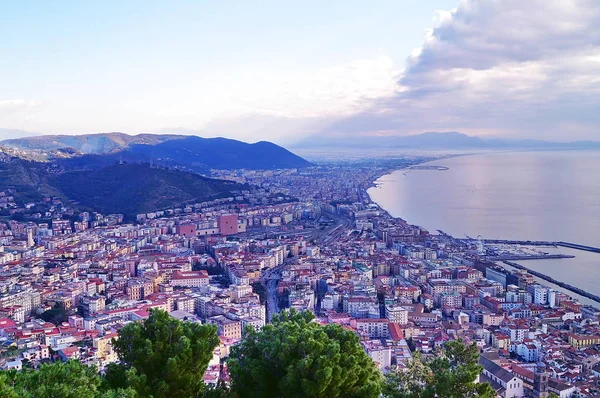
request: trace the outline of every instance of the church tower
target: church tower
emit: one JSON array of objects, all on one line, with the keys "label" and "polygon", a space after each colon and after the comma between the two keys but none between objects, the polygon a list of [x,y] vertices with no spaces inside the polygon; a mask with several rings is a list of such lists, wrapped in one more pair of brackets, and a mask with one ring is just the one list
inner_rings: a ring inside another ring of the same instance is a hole
[{"label": "church tower", "polygon": [[534,376],[534,397],[539,398],[546,398],[549,396],[548,385],[548,374],[546,371],[545,365],[542,363],[538,363]]}]

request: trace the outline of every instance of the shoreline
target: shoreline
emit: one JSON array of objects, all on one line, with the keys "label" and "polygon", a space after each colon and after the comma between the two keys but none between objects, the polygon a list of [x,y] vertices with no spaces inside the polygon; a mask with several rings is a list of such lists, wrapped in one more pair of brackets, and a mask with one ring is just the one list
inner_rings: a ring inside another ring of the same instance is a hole
[{"label": "shoreline", "polygon": [[[395,173],[413,169],[414,170],[442,171],[449,170],[449,167],[436,165],[423,168],[423,165],[450,158],[457,157],[479,155],[483,153],[471,153],[469,154],[455,155],[427,161],[404,167],[391,169],[384,173],[379,174],[366,189],[365,193],[368,198],[370,203],[376,204],[381,211],[389,217],[406,222],[410,225],[421,228],[424,228],[418,224],[413,224],[401,217],[393,215],[379,203],[378,203],[368,191],[372,188],[379,188],[383,183],[378,181],[387,176],[391,176]],[[574,284],[565,282],[539,271],[532,270],[519,264],[524,269],[531,274],[547,282],[555,284],[571,294],[575,294],[590,301],[600,304],[600,296],[588,292],[584,289],[578,287]],[[595,307],[600,307],[599,305],[586,304]],[[519,268],[510,263],[513,268]],[[414,167],[419,165],[422,167]],[[581,295],[581,292],[586,293]],[[582,250],[578,248],[576,250]],[[582,301],[576,298],[578,301]]]}]

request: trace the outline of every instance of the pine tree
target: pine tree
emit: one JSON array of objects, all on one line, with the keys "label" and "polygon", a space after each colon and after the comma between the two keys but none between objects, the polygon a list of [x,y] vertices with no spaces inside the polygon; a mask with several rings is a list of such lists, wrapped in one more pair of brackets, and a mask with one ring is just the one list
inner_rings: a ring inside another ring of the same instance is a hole
[{"label": "pine tree", "polygon": [[337,325],[322,326],[313,321],[312,313],[291,311],[275,316],[272,323],[265,326],[258,332],[249,329],[245,338],[239,345],[233,348],[228,364],[231,376],[233,392],[242,397],[379,397],[381,390],[380,386],[381,375],[374,363],[364,350],[356,334]]},{"label": "pine tree", "polygon": [[140,396],[158,398],[185,398],[194,397],[202,392],[204,388],[203,375],[213,354],[213,350],[219,342],[215,327],[211,325],[203,325],[193,322],[182,322],[168,315],[165,311],[151,310],[149,318],[143,322],[135,322],[127,325],[119,331],[119,338],[113,341],[113,345],[120,359],[120,364],[110,365],[106,373],[107,380],[112,387],[133,387]]}]

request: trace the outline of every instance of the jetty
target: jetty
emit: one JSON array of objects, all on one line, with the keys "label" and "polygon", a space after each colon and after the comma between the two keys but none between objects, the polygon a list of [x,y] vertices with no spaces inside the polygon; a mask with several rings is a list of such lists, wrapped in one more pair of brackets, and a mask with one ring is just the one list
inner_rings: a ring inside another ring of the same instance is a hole
[{"label": "jetty", "polygon": [[[481,239],[481,242],[485,244],[502,244],[511,245],[534,246],[559,247],[564,247],[579,250],[592,252],[600,254],[600,247],[591,246],[561,241],[525,240],[495,239]],[[470,237],[464,238],[455,238],[441,230],[437,230],[440,236],[458,241],[472,242],[478,240]],[[569,257],[559,257],[562,258],[571,258]],[[553,258],[551,257],[543,257],[546,258]]]},{"label": "jetty", "polygon": [[600,253],[600,248],[583,245],[573,243],[565,242],[559,241],[561,242],[556,242],[557,246],[560,246],[569,248],[598,253]]},{"label": "jetty", "polygon": [[528,271],[527,272],[539,278],[552,283],[565,289],[597,302],[600,303],[600,296],[590,293],[584,290],[561,281],[555,279],[549,276],[514,262],[506,260],[502,262],[517,269]]},{"label": "jetty", "polygon": [[486,256],[487,259],[493,261],[516,260],[527,260],[550,259],[558,259],[575,258],[575,255],[559,254],[538,254],[540,255],[534,254],[530,255],[512,254],[500,254],[502,255],[490,256]]}]

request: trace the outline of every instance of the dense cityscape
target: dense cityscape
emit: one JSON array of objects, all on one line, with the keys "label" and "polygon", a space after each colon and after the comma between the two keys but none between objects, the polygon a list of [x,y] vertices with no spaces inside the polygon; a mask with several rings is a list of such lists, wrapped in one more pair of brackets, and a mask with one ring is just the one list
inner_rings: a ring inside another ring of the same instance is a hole
[{"label": "dense cityscape", "polygon": [[[448,341],[460,339],[467,344],[475,343],[480,350],[481,382],[488,381],[500,397],[544,397],[553,392],[563,398],[596,396],[600,391],[600,310],[584,305],[525,271],[505,264],[501,260],[545,257],[539,247],[454,238],[440,231],[435,233],[392,217],[371,200],[366,191],[378,177],[396,168],[418,163],[420,159],[402,160],[393,167],[343,163],[298,169],[214,171],[216,176],[255,187],[236,196],[140,214],[128,222],[123,215],[78,212],[55,196],[19,207],[9,190],[1,193],[0,206],[11,214],[27,213],[28,220],[8,220],[0,226],[0,340],[2,347],[0,366],[6,370],[36,367],[45,362],[76,360],[102,371],[120,359],[112,346],[120,328],[148,318],[152,309],[162,309],[178,320],[216,325],[219,339],[203,378],[205,384],[215,386],[229,379],[226,360],[232,348],[240,343],[249,327],[259,330],[282,309],[314,312],[318,324],[338,324],[358,335],[363,348],[383,374],[407,367],[416,352],[428,357]],[[34,222],[35,217],[50,221]]]},{"label": "dense cityscape", "polygon": [[0,337],[0,398],[600,398],[600,0],[189,1],[40,1],[0,1]]}]

